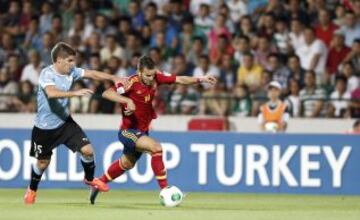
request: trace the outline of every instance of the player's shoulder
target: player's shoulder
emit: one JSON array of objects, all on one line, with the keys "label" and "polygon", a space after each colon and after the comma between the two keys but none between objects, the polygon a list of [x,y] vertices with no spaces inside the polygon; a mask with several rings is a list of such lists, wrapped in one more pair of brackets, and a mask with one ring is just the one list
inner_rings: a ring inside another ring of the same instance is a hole
[{"label": "player's shoulder", "polygon": [[162,81],[166,80],[164,81],[169,80],[167,79],[173,76],[171,73],[164,71],[160,71],[160,70],[156,72],[155,75],[155,80],[158,82],[164,82]]},{"label": "player's shoulder", "polygon": [[40,71],[40,77],[46,77],[44,76],[48,77],[54,74],[55,73],[52,67],[52,65],[49,65],[45,67]]},{"label": "player's shoulder", "polygon": [[135,83],[140,82],[140,78],[139,75],[135,74],[134,75],[127,77],[124,78],[127,79],[128,82],[132,84]]},{"label": "player's shoulder", "polygon": [[139,75],[136,74],[128,77],[126,77],[124,79],[124,86],[129,88],[141,82]]},{"label": "player's shoulder", "polygon": [[126,90],[124,91],[128,91],[131,87],[135,85],[135,84],[140,82],[140,79],[138,75],[137,74],[127,77],[121,77],[119,81],[120,85]]},{"label": "player's shoulder", "polygon": [[169,72],[165,71],[160,71],[160,70],[156,72],[155,76],[170,76],[173,75]]}]

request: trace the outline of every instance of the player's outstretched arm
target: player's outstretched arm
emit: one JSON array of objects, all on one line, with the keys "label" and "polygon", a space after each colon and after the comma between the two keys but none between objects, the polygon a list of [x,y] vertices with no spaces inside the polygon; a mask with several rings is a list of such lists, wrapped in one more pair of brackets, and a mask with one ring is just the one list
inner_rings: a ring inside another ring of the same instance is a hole
[{"label": "player's outstretched arm", "polygon": [[207,75],[202,77],[198,77],[180,76],[176,76],[176,83],[179,84],[188,85],[200,83],[208,83],[212,85],[216,84],[217,81],[215,77],[210,75]]},{"label": "player's outstretched arm", "polygon": [[128,115],[132,114],[136,109],[135,105],[131,99],[127,97],[121,95],[117,93],[114,89],[110,88],[103,92],[102,97],[111,101],[120,103],[124,105],[125,105],[125,114]]},{"label": "player's outstretched arm", "polygon": [[93,93],[93,91],[89,89],[82,89],[74,91],[64,91],[57,89],[54,85],[50,85],[45,87],[45,92],[49,99],[50,98],[67,98],[77,96],[92,95]]},{"label": "player's outstretched arm", "polygon": [[84,75],[85,78],[90,78],[96,80],[103,81],[108,80],[112,81],[115,85],[121,81],[121,78],[118,77],[107,73],[94,70],[85,70]]}]

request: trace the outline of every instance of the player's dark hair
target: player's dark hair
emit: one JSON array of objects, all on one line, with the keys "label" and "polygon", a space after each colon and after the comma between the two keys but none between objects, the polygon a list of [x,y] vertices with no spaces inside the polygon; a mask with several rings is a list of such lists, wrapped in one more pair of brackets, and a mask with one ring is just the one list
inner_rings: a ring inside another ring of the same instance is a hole
[{"label": "player's dark hair", "polygon": [[138,67],[138,68],[141,72],[144,68],[150,69],[150,70],[155,68],[155,64],[153,60],[148,56],[144,55],[145,56],[140,57]]},{"label": "player's dark hair", "polygon": [[58,57],[63,58],[67,58],[69,56],[74,55],[75,57],[76,53],[76,50],[71,47],[70,45],[63,42],[60,42],[56,44],[51,51],[51,56],[52,62],[56,62],[56,61]]}]

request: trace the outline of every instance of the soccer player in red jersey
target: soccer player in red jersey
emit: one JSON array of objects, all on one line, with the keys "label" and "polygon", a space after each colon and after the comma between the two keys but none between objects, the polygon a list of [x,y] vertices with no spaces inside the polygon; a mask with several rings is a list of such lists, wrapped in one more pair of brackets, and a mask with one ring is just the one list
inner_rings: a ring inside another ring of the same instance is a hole
[{"label": "soccer player in red jersey", "polygon": [[[157,87],[163,84],[178,84],[189,85],[199,83],[208,83],[212,85],[216,84],[216,78],[212,76],[197,77],[179,76],[166,74],[156,69],[153,61],[147,56],[142,56],[139,61],[137,74],[125,79],[114,87],[107,90],[103,93],[103,97],[112,101],[121,103],[123,106],[123,121],[118,136],[119,140],[123,143],[124,147],[123,153],[119,160],[114,161],[100,179],[103,183],[108,183],[121,175],[126,171],[132,168],[144,152],[151,154],[151,166],[161,189],[167,186],[167,173],[163,162],[162,153],[162,148],[159,142],[148,136],[149,126],[152,120],[156,118],[156,114],[153,108],[152,103]],[[92,187],[90,195],[90,201],[93,205],[99,190]]]}]

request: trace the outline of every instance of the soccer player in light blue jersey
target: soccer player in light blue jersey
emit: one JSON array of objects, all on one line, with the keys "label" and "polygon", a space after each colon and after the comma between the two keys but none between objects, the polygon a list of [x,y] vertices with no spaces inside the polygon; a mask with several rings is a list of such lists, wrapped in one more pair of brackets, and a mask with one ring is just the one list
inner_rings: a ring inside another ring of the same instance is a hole
[{"label": "soccer player in light blue jersey", "polygon": [[98,179],[94,177],[95,166],[94,157],[94,151],[89,140],[79,125],[72,119],[69,109],[69,98],[79,96],[92,95],[93,91],[89,89],[83,89],[72,91],[71,88],[74,82],[83,78],[89,78],[102,81],[109,80],[116,84],[120,82],[120,78],[106,73],[92,70],[87,70],[75,67],[76,50],[66,43],[60,42],[54,46],[51,52],[52,65],[48,66],[41,71],[39,79],[39,87],[37,95],[37,106],[38,108],[32,133],[32,141],[31,145],[30,156],[35,157],[38,161],[32,168],[30,183],[26,191],[24,198],[25,204],[34,204],[36,197],[36,192],[43,173],[49,165],[53,149],[62,144],[66,146],[74,152],[79,152],[81,155],[81,162],[85,172],[84,183],[101,191],[108,191],[109,189],[107,185]]}]

